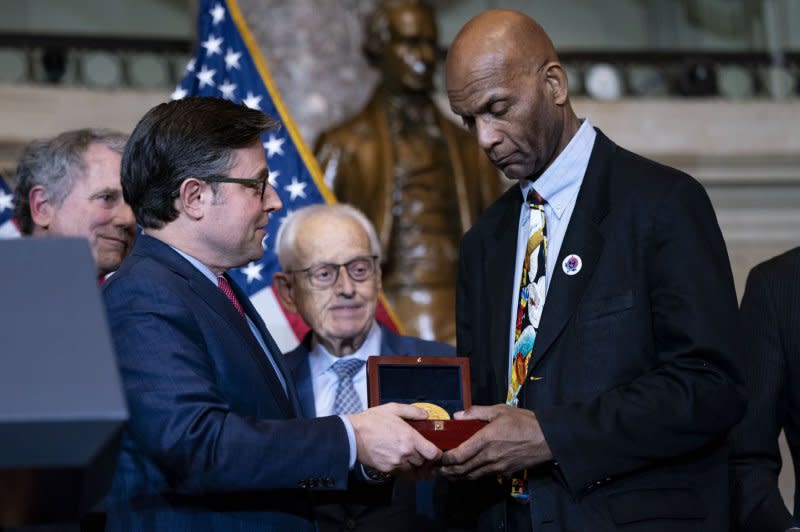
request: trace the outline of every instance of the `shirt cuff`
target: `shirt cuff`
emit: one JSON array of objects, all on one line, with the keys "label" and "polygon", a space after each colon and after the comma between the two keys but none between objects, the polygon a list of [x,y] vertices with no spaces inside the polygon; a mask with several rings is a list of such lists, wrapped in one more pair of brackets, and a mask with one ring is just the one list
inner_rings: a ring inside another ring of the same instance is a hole
[{"label": "shirt cuff", "polygon": [[355,435],[354,430],[351,423],[348,418],[344,415],[339,415],[345,427],[347,433],[349,445],[349,469],[352,470],[355,466],[357,455],[357,447]]}]

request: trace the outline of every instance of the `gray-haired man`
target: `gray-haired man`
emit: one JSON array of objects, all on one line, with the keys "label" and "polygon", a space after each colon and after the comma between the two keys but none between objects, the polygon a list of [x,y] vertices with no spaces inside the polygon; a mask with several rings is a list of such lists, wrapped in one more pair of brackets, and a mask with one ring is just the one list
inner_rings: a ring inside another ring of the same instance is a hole
[{"label": "gray-haired man", "polygon": [[88,239],[99,278],[117,269],[131,249],[135,233],[135,221],[131,208],[124,202],[120,181],[121,156],[127,140],[126,135],[103,129],[82,129],[64,132],[53,138],[32,141],[24,150],[17,167],[15,197],[15,217],[23,235],[37,236],[62,236],[83,237]]}]

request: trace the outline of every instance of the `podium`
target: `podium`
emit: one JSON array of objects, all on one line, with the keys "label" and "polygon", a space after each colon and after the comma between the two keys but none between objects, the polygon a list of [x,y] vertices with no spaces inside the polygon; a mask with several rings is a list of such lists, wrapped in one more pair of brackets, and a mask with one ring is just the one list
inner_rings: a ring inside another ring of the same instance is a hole
[{"label": "podium", "polygon": [[116,461],[121,432],[128,415],[94,265],[87,242],[83,239],[29,238],[0,241],[0,416],[0,527],[30,524],[75,521],[99,501],[108,490]]}]

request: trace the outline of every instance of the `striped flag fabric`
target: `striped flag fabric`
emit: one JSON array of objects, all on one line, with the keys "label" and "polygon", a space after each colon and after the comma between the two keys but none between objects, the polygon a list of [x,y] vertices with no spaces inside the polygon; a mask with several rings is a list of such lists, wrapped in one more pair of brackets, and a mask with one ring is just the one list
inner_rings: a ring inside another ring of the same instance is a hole
[{"label": "striped flag fabric", "polygon": [[[283,126],[278,130],[266,133],[262,139],[270,173],[269,181],[277,191],[283,203],[283,209],[272,215],[263,243],[265,252],[261,260],[228,272],[247,293],[281,349],[285,352],[295,348],[309,329],[299,316],[292,314],[282,306],[271,283],[273,274],[280,269],[273,247],[276,234],[286,215],[299,208],[314,203],[336,203],[334,195],[324,183],[322,174],[311,152],[300,136],[297,128],[282,101],[258,47],[235,0],[201,0],[199,6],[197,51],[187,66],[185,75],[170,97],[176,100],[188,96],[207,96],[227,99],[261,111],[279,120]],[[399,330],[398,322],[382,295],[377,318],[392,330]]]},{"label": "striped flag fabric", "polygon": [[20,233],[13,219],[13,214],[14,210],[13,203],[13,193],[8,185],[2,175],[0,175],[0,239],[7,239],[20,237]]}]

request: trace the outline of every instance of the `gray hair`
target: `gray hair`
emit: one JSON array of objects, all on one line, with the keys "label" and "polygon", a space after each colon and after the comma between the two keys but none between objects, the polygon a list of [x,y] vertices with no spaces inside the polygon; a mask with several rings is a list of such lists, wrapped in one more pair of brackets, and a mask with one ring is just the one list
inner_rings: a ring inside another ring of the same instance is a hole
[{"label": "gray hair", "polygon": [[313,204],[297,210],[286,216],[277,234],[275,247],[282,270],[286,271],[296,266],[296,236],[298,228],[311,217],[317,214],[329,214],[339,219],[349,219],[358,223],[364,230],[368,237],[372,254],[378,257],[380,263],[382,255],[380,242],[373,225],[362,212],[350,205],[344,204]]},{"label": "gray hair", "polygon": [[128,137],[124,134],[106,129],[94,128],[86,128],[64,132],[52,138],[34,140],[25,147],[17,166],[15,177],[17,185],[14,193],[15,217],[23,234],[31,234],[34,226],[30,210],[29,195],[32,188],[36,186],[42,186],[46,189],[49,201],[56,206],[60,206],[73,189],[76,178],[86,172],[86,164],[83,156],[90,144],[99,143],[122,155]]}]

